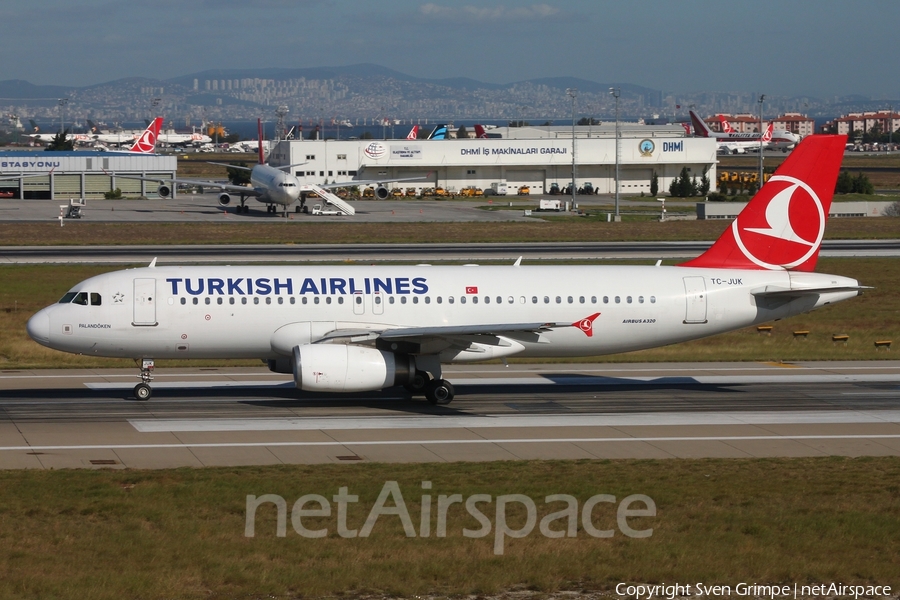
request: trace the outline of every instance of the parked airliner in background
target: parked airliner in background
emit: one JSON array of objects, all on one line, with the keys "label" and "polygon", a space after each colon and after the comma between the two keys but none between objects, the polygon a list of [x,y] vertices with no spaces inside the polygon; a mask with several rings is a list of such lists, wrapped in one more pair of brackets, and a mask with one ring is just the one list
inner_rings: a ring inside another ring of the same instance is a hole
[{"label": "parked airliner in background", "polygon": [[712,130],[697,113],[693,110],[689,111],[694,130],[694,134],[700,137],[715,137],[719,151],[735,154],[759,150],[761,141],[764,149],[780,149],[784,151],[795,146],[800,140],[799,136],[785,130],[774,131],[773,123],[769,122],[762,136],[757,132],[736,133],[724,117],[720,116],[725,132],[719,133]]},{"label": "parked airliner in background", "polygon": [[[237,214],[249,212],[249,207],[245,203],[247,198],[253,198],[265,204],[269,213],[277,213],[280,207],[285,216],[288,207],[300,201],[295,208],[295,212],[303,212],[307,193],[315,194],[344,214],[352,216],[356,212],[352,206],[328,190],[337,188],[373,184],[379,185],[375,195],[383,200],[389,194],[381,181],[371,180],[318,185],[302,182],[288,171],[302,163],[273,167],[266,164],[263,149],[261,120],[258,120],[259,141],[257,145],[259,161],[253,168],[219,163],[210,163],[233,168],[250,171],[250,187],[199,180],[175,178],[156,178],[119,175],[119,177],[158,182],[158,194],[163,198],[170,197],[172,190],[170,186],[180,184],[194,185],[222,190],[218,198],[220,206],[227,207],[231,202],[233,194],[239,196],[239,203],[235,210]],[[399,178],[390,181],[408,181],[424,179],[424,177]]]},{"label": "parked airliner in background", "polygon": [[704,254],[679,266],[525,266],[518,261],[508,266],[157,266],[112,272],[87,279],[71,288],[58,303],[36,313],[27,323],[28,335],[44,346],[72,353],[141,359],[141,382],[133,390],[139,400],[149,399],[155,358],[260,358],[275,372],[292,374],[299,389],[320,392],[361,392],[403,385],[437,405],[452,401],[454,386],[442,378],[442,364],[509,357],[586,356],[625,352],[691,340],[795,315],[857,296],[863,289],[855,279],[814,272],[847,136],[810,136],[788,157],[727,230]]}]

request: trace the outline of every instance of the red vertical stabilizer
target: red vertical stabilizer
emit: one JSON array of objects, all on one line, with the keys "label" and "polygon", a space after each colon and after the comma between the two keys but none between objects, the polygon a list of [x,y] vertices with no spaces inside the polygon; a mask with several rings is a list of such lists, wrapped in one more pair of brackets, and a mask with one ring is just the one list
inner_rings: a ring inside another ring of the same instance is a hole
[{"label": "red vertical stabilizer", "polygon": [[681,265],[687,267],[753,269],[784,269],[800,271],[814,271],[847,139],[846,135],[813,135],[804,139],[751,200],[732,224],[704,254]]}]

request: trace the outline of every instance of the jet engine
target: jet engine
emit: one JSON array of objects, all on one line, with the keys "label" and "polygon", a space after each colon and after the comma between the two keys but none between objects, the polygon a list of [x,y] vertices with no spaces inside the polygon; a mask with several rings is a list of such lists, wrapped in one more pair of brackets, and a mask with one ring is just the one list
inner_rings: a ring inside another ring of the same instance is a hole
[{"label": "jet engine", "polygon": [[218,198],[218,202],[220,206],[227,206],[231,203],[231,198],[229,194],[227,193],[221,193]]},{"label": "jet engine", "polygon": [[171,188],[167,185],[161,183],[158,187],[158,195],[162,198],[168,198],[171,194]]},{"label": "jet engine", "polygon": [[294,379],[297,387],[306,391],[341,392],[351,392],[372,391],[408,383],[415,374],[415,362],[412,356],[382,351],[373,348],[341,344],[308,344],[295,346],[292,353]]},{"label": "jet engine", "polygon": [[375,196],[378,200],[383,200],[387,199],[390,195],[390,191],[382,185],[380,185],[374,190]]}]

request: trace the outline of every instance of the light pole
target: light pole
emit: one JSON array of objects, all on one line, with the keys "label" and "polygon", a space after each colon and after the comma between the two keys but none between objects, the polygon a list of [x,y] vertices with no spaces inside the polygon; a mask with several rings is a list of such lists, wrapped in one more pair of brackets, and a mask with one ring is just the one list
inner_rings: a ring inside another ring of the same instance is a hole
[{"label": "light pole", "polygon": [[575,147],[576,105],[577,88],[567,88],[566,91],[567,95],[572,98],[572,177],[571,186],[572,206],[573,210],[576,206],[576,162]]},{"label": "light pole", "polygon": [[759,174],[757,191],[761,188],[763,184],[763,139],[763,105],[765,97],[765,94],[761,94],[759,100],[759,126],[758,131],[760,147],[759,148]]},{"label": "light pole", "polygon": [[894,122],[893,111],[893,104],[889,105],[890,112],[888,124],[889,130],[889,143],[888,152],[890,152],[892,148],[893,120]]},{"label": "light pole", "polygon": [[58,104],[60,108],[61,127],[60,132],[64,134],[65,130],[64,126],[65,114],[65,106],[67,105],[69,98],[62,98],[58,100]]},{"label": "light pole", "polygon": [[610,88],[609,92],[615,99],[615,222],[621,221],[619,210],[619,106],[620,88]]}]

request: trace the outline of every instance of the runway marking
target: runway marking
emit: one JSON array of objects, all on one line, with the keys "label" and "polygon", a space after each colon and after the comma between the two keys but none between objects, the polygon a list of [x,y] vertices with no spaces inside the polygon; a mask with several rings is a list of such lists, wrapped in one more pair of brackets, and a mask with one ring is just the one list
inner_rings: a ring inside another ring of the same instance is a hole
[{"label": "runway marking", "polygon": [[420,440],[346,441],[296,442],[232,442],[210,443],[81,445],[41,446],[10,446],[0,447],[0,451],[36,451],[146,449],[266,447],[317,447],[340,446],[440,445],[459,444],[509,444],[614,442],[703,442],[714,441],[731,442],[735,441],[812,440],[861,440],[900,439],[900,434],[862,434],[858,435],[805,435],[725,436],[697,436],[691,437],[671,436],[649,437],[592,437],[536,439],[532,438],[489,439]]},{"label": "runway marking", "polygon": [[[565,375],[555,373],[527,375],[523,377],[471,378],[452,378],[454,386],[515,386],[538,385],[601,386],[658,385],[733,385],[799,383],[891,383],[900,382],[900,374],[825,374],[789,375],[659,376]],[[154,382],[153,387],[160,389],[207,389],[241,387],[274,387],[293,388],[295,383],[287,381],[223,380],[202,382],[172,381]],[[86,382],[85,386],[92,390],[128,390],[134,387],[127,383],[113,382]]]},{"label": "runway marking", "polygon": [[355,430],[414,429],[575,427],[579,426],[600,427],[696,425],[743,425],[900,423],[900,410],[873,410],[865,411],[845,410],[841,411],[800,411],[702,412],[680,413],[657,412],[632,414],[571,414],[559,415],[537,414],[520,415],[436,416],[409,417],[405,416],[371,417],[323,417],[268,419],[128,419],[129,423],[140,433],[179,432]]}]

